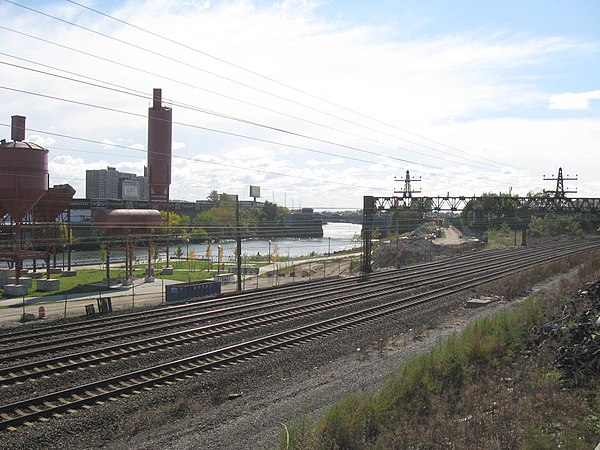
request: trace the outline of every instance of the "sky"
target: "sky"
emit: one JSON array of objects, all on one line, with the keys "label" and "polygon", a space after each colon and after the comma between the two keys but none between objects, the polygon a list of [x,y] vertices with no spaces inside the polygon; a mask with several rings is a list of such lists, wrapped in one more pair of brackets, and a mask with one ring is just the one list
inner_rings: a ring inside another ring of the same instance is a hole
[{"label": "sky", "polygon": [[249,199],[249,185],[260,186],[262,198],[290,208],[311,207],[317,210],[361,209],[365,195],[382,196],[402,195],[406,173],[410,173],[413,196],[477,195],[490,192],[518,195],[555,189],[559,167],[563,170],[570,196],[600,198],[600,2],[596,0],[417,1],[301,0],[187,0],[166,2],[162,0],[0,0],[0,138],[10,139],[10,116],[27,116],[26,139],[49,148],[50,185],[68,183],[77,190],[76,197],[85,197],[85,170],[110,167],[141,175],[146,164],[147,116],[153,88],[162,88],[163,101],[173,109],[173,163],[170,199],[203,200],[214,190]]}]

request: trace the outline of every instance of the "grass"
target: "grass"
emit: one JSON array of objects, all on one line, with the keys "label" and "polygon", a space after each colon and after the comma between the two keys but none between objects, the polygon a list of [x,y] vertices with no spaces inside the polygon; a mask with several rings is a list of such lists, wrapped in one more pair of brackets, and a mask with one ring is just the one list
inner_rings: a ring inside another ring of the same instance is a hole
[{"label": "grass", "polygon": [[[41,297],[53,295],[75,294],[86,293],[93,293],[109,290],[98,285],[106,276],[106,269],[76,269],[76,276],[70,277],[63,277],[59,274],[50,275],[54,279],[60,279],[60,290],[49,292],[39,292],[31,289],[25,297]],[[159,278],[183,282],[204,280],[215,276],[217,265],[212,263],[212,269],[207,262],[190,262],[184,261],[177,263],[173,275],[155,275]],[[133,273],[133,278],[142,278],[146,275],[147,265],[135,265]],[[117,278],[120,274],[123,278],[125,274],[123,265],[111,267],[110,274],[112,278]],[[159,274],[161,269],[165,264],[159,263],[154,265],[155,273]]]},{"label": "grass", "polygon": [[[343,399],[331,407],[320,420],[310,426],[302,416],[288,425],[289,449],[482,448],[498,449],[595,448],[600,434],[600,400],[597,388],[599,380],[592,380],[591,386],[566,390],[561,383],[561,374],[553,365],[554,356],[545,348],[533,350],[529,330],[560,315],[573,294],[588,281],[600,278],[599,252],[594,252],[585,257],[551,265],[514,276],[500,285],[512,285],[510,296],[523,291],[538,279],[566,271],[568,264],[581,264],[578,274],[563,278],[560,284],[541,296],[525,300],[510,311],[478,320],[463,331],[437,343],[433,349],[396,369],[375,393],[358,395]],[[287,435],[280,438],[280,448],[286,448],[283,443]]]}]

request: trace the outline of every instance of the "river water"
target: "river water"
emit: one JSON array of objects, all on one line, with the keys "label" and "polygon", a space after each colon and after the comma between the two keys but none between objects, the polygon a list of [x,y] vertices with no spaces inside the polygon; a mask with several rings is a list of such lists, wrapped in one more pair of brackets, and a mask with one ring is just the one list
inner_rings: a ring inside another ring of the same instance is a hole
[{"label": "river water", "polygon": [[[323,225],[324,236],[320,238],[283,238],[267,240],[242,240],[242,256],[250,258],[258,256],[266,257],[270,254],[272,260],[277,255],[281,258],[294,258],[328,254],[351,249],[360,249],[361,245],[360,233],[362,225],[349,223],[328,223]],[[219,255],[219,246],[222,246],[222,260],[227,261],[233,259],[235,254],[236,242],[232,240],[210,244],[210,257],[217,262]],[[100,260],[100,254],[99,250],[91,251],[74,251],[72,253],[72,265],[99,264]],[[182,259],[193,250],[196,258],[207,258],[208,243],[194,244],[181,244]],[[111,260],[116,262],[124,259],[124,251],[119,249],[111,249]],[[147,260],[147,250],[135,250],[135,256],[141,260]],[[170,257],[175,257],[177,250],[177,245],[172,245],[169,250]],[[165,261],[166,255],[163,248],[159,256],[159,261]],[[57,266],[62,266],[62,254],[57,254]],[[23,264],[27,267],[31,265],[31,261],[27,261]]]}]

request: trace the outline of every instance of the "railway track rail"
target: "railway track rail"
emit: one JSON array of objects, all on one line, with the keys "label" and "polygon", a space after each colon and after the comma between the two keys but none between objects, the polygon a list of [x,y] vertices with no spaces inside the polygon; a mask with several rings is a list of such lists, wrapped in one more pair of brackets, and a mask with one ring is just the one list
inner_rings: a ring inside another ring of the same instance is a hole
[{"label": "railway track rail", "polygon": [[236,363],[276,351],[384,317],[418,305],[423,305],[477,286],[529,268],[533,266],[552,262],[563,258],[568,254],[575,254],[599,246],[597,241],[592,244],[581,247],[572,246],[569,250],[543,253],[532,259],[524,259],[515,264],[500,266],[482,273],[473,272],[471,277],[457,281],[449,285],[359,310],[247,341],[239,344],[232,345],[136,371],[119,375],[85,384],[8,404],[0,407],[0,429],[13,429],[23,424],[31,424],[38,420],[46,420],[51,417],[74,411],[86,405],[99,404],[189,378],[228,364]]},{"label": "railway track rail", "polygon": [[[63,365],[65,360],[69,360],[69,356],[48,359],[46,355],[53,352],[68,351],[87,346],[105,345],[129,338],[135,338],[150,333],[156,336],[145,339],[137,339],[129,344],[113,345],[110,350],[98,349],[94,353],[114,354],[114,358],[121,358],[127,353],[126,348],[137,347],[139,350],[130,354],[140,353],[139,346],[146,348],[153,345],[162,348],[175,345],[186,336],[193,335],[198,339],[203,336],[204,329],[218,329],[224,326],[218,325],[197,328],[197,323],[208,320],[223,320],[227,318],[254,313],[270,308],[278,308],[271,314],[291,316],[293,311],[281,308],[292,308],[294,304],[303,311],[308,312],[306,302],[307,294],[296,289],[288,294],[285,300],[278,299],[246,303],[174,317],[163,318],[151,323],[130,323],[117,330],[95,328],[96,331],[78,335],[54,338],[51,344],[41,343],[36,339],[32,339],[26,344],[16,345],[3,349],[3,354],[0,358],[0,363],[8,363],[41,355],[46,357],[45,366]],[[345,304],[347,293],[351,293],[355,302],[367,300],[377,297],[369,292],[376,288],[375,293],[384,294],[388,286],[394,286],[390,294],[398,294],[424,284],[434,284],[439,281],[441,267],[435,266],[426,268],[424,272],[409,273],[393,272],[371,279],[366,283],[350,284],[345,279],[342,287],[336,282],[334,287],[325,287],[310,296],[312,305],[316,299],[335,308],[336,303]],[[455,261],[450,268],[444,268],[443,276],[445,281],[469,274],[472,269],[486,263],[486,270],[494,270],[500,264],[505,264],[505,259],[499,260],[488,258],[482,260],[466,260],[458,267]],[[31,375],[42,372],[34,362],[17,368],[10,367],[0,368],[0,384],[4,384],[15,372],[29,373],[35,370]],[[524,258],[529,258],[530,254],[510,254],[510,263],[515,263]],[[90,360],[93,351],[82,352],[79,357]],[[184,329],[178,332],[167,333],[175,327]],[[44,340],[49,338],[44,333]],[[552,248],[545,252],[553,252]]]},{"label": "railway track rail", "polygon": [[[506,252],[504,249],[487,251],[469,255],[458,256],[438,261],[426,263],[395,270],[391,270],[369,274],[367,278],[357,277],[312,281],[266,288],[250,292],[242,293],[223,294],[215,298],[200,300],[190,299],[189,303],[166,306],[154,309],[107,316],[93,319],[86,319],[82,322],[66,323],[16,331],[0,332],[0,350],[21,342],[30,342],[35,339],[42,340],[48,340],[58,336],[62,337],[70,333],[79,335],[96,329],[121,328],[130,323],[139,323],[144,320],[155,322],[171,316],[190,314],[194,311],[198,311],[231,305],[245,304],[258,300],[264,301],[287,298],[301,290],[307,295],[309,291],[320,292],[328,291],[335,292],[336,288],[342,286],[347,286],[350,280],[366,280],[374,282],[388,279],[392,280],[401,277],[423,276],[424,271],[447,270],[446,268],[464,264],[481,264],[485,260],[492,259],[498,254]],[[528,248],[512,249],[513,253],[526,252]]]},{"label": "railway track rail", "polygon": [[[155,337],[80,352],[0,369],[0,386],[7,387],[12,384],[49,376],[72,370],[80,370],[88,366],[93,366],[138,355],[162,350],[199,341],[201,340],[247,330],[254,327],[259,327],[300,317],[332,309],[381,298],[402,294],[406,289],[401,286],[391,287],[384,285],[372,289],[367,292],[361,291],[338,298],[326,298],[297,306],[216,323],[170,333]],[[487,266],[487,271],[494,271],[506,268],[506,263]],[[447,281],[459,278],[467,273],[463,270],[447,278]]]}]

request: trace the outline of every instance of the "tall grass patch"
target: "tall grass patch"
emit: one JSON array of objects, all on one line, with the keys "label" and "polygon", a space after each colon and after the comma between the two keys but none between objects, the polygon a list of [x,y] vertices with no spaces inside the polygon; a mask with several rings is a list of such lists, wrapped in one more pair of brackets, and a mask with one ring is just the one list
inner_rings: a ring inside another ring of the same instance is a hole
[{"label": "tall grass patch", "polygon": [[451,407],[445,412],[452,417],[455,413],[453,406],[464,393],[465,387],[512,361],[524,344],[524,333],[541,318],[542,312],[539,302],[534,299],[523,303],[510,312],[481,319],[468,326],[462,334],[453,334],[447,339],[438,341],[431,351],[414,359],[400,367],[388,377],[377,393],[344,399],[329,409],[317,426],[317,433],[320,437],[321,448],[342,448],[346,449],[365,448],[377,441],[382,430],[391,430],[397,422],[417,419],[428,420],[439,407],[440,398]]}]

